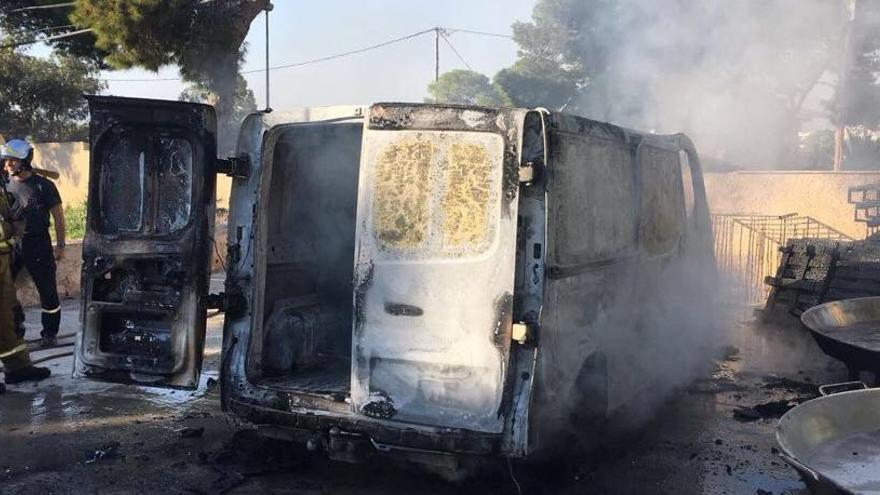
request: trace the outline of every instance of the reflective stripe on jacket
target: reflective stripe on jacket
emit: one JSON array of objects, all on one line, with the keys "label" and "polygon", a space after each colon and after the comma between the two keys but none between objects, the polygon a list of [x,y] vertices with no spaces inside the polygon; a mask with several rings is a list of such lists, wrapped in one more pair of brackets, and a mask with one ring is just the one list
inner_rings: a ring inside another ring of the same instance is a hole
[{"label": "reflective stripe on jacket", "polygon": [[14,347],[10,350],[6,351],[0,351],[0,359],[7,358],[19,353],[27,350],[27,345],[25,342]]}]

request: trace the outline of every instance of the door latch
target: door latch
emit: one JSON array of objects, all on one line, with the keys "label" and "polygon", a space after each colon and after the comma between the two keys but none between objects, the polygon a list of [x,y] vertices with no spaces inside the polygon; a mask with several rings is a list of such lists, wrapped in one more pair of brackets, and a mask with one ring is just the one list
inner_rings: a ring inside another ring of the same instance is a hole
[{"label": "door latch", "polygon": [[247,156],[243,156],[237,157],[231,157],[224,159],[218,159],[216,162],[216,173],[220,174],[221,173],[233,178],[244,179],[248,178],[250,173],[250,162]]}]

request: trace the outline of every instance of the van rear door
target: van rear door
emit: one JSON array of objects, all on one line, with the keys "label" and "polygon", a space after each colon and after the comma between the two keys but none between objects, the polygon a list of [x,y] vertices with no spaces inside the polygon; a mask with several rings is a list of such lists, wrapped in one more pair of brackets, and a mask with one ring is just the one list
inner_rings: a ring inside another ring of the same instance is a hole
[{"label": "van rear door", "polygon": [[358,195],[352,375],[352,403],[357,412],[376,418],[485,432],[502,432],[503,420],[502,398],[509,352],[514,278],[518,185],[514,123],[508,113],[496,110],[426,105],[377,104],[371,107],[364,134]]},{"label": "van rear door", "polygon": [[83,248],[82,283],[82,325],[76,340],[75,375],[103,380],[195,389],[200,375],[206,323],[206,311],[214,217],[216,150],[216,122],[213,107],[188,103],[108,97],[90,97],[90,166],[87,225]]}]

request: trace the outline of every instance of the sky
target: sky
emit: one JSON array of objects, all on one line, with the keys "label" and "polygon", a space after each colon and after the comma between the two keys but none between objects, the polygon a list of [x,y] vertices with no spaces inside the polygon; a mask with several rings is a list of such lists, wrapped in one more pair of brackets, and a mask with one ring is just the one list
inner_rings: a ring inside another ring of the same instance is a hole
[{"label": "sky", "polygon": [[[274,0],[274,9],[270,15],[270,65],[283,65],[354,50],[411,34],[436,26],[508,34],[512,23],[517,20],[528,21],[536,0],[324,0],[317,2],[294,0]],[[365,104],[380,101],[423,101],[427,86],[434,78],[434,34],[430,33],[409,40],[359,54],[307,66],[271,71],[271,108],[282,110],[298,107],[344,104]],[[491,76],[500,69],[510,65],[516,59],[516,44],[510,39],[457,32],[450,35],[450,40],[465,61],[475,70]],[[184,86],[178,81],[125,82],[117,79],[140,79],[173,78],[178,76],[177,67],[167,67],[156,73],[140,70],[105,72],[102,76],[108,80],[107,94],[167,99],[177,99]],[[263,69],[265,62],[265,21],[262,13],[252,24],[247,40],[248,51],[242,70]],[[441,38],[440,45],[440,72],[466,67]],[[245,75],[261,109],[265,106],[264,72]]]}]

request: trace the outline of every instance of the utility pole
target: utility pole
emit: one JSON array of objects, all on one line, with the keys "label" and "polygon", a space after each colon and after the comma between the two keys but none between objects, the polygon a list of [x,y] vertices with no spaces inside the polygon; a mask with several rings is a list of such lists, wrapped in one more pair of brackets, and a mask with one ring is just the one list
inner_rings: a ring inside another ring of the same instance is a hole
[{"label": "utility pole", "polygon": [[435,82],[439,81],[439,50],[440,30],[440,26],[434,28],[435,34]]},{"label": "utility pole", "polygon": [[268,2],[265,8],[265,77],[266,105],[265,112],[271,112],[270,99],[270,57],[269,26],[269,13],[274,9],[274,5],[270,2]]}]

